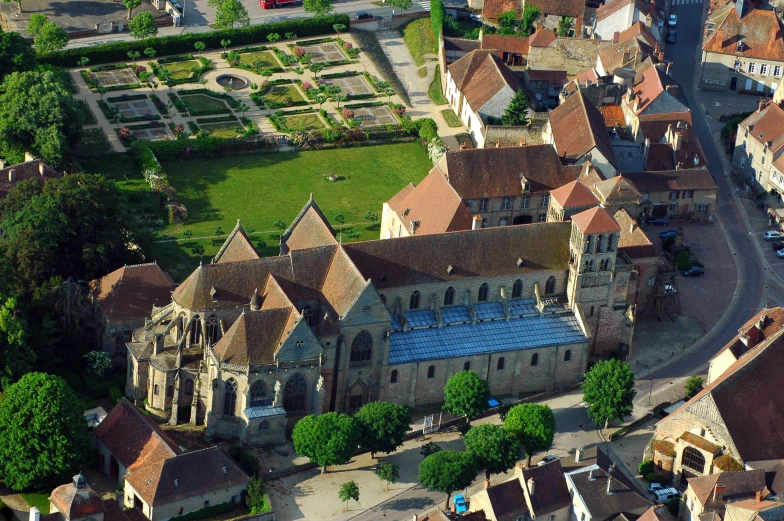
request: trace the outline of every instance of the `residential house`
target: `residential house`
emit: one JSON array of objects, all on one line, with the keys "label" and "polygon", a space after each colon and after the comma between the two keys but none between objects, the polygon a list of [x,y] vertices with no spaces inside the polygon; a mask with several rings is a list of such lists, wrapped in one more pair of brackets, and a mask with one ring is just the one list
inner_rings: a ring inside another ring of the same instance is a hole
[{"label": "residential house", "polygon": [[486,125],[485,130],[484,142],[483,147],[487,148],[500,147],[508,147],[543,144],[544,143],[542,133],[548,121],[548,117],[547,113],[541,112],[531,112],[529,115],[528,125],[522,126]]},{"label": "residential house", "polygon": [[[525,73],[526,84],[534,94],[537,101],[557,100],[564,86],[568,81],[566,71],[528,69]],[[558,105],[558,101],[551,101],[553,107]]]},{"label": "residential house", "polygon": [[415,187],[410,183],[383,205],[380,233],[380,238],[385,239],[410,236],[416,234],[444,233],[471,229],[473,221],[471,214],[461,198],[440,170],[435,168]]},{"label": "residential house", "polygon": [[123,509],[115,499],[103,500],[99,494],[89,486],[83,475],[79,474],[74,477],[72,482],[61,486],[54,489],[49,498],[49,514],[41,515],[37,507],[31,507],[29,517],[30,521],[149,521],[138,508]]},{"label": "residential house", "polygon": [[629,258],[634,267],[628,288],[627,300],[636,304],[642,310],[653,293],[657,276],[663,271],[667,272],[673,270],[672,266],[667,262],[641,228],[638,223],[625,209],[621,208],[614,213],[613,217],[621,228],[618,250]]},{"label": "residential house", "polygon": [[618,209],[625,208],[630,215],[637,216],[639,213],[638,209],[642,201],[642,194],[631,181],[622,176],[617,176],[607,179],[593,173],[598,169],[589,169],[581,172],[579,179],[586,187],[590,188],[599,201],[600,205],[613,215]]},{"label": "residential house", "polygon": [[784,159],[782,158],[784,150],[784,110],[779,105],[769,102],[760,102],[758,109],[741,122],[738,127],[732,163],[733,170],[739,174],[747,185],[757,187],[767,192],[777,194],[779,200],[784,192]]},{"label": "residential house", "polygon": [[118,355],[125,358],[124,345],[131,340],[131,331],[144,325],[145,318],[157,307],[162,307],[170,301],[172,291],[176,287],[171,277],[154,262],[145,264],[126,265],[100,278],[90,282],[91,295],[98,308],[103,331],[103,350],[112,356]]},{"label": "residential house", "polygon": [[445,74],[446,70],[446,65],[450,64],[456,61],[472,51],[481,48],[481,42],[476,40],[471,40],[459,38],[442,37],[439,43],[441,48],[440,53],[443,57],[441,74]]},{"label": "residential house", "polygon": [[734,502],[726,506],[724,518],[727,521],[780,521],[784,520],[784,503],[779,500],[764,499],[755,497],[754,499],[747,499]]},{"label": "residential house", "polygon": [[[685,520],[703,519],[704,515],[715,513],[723,516],[726,508],[735,502],[751,499],[759,502],[770,493],[766,487],[765,470],[745,470],[733,469],[716,473],[687,479],[687,488],[683,495],[683,504],[685,508],[681,509],[680,519]],[[712,446],[708,443],[703,443],[695,447],[689,446],[683,449],[687,451],[686,458],[693,457],[698,461],[704,457],[702,453],[711,453],[718,447]],[[689,468],[691,462],[685,460],[684,465]]]},{"label": "residential house", "polygon": [[490,49],[496,51],[505,64],[511,67],[525,67],[527,64],[527,58],[529,51],[529,37],[523,37],[505,36],[497,34],[490,34],[482,33],[480,36],[480,44],[482,49]]},{"label": "residential house", "polygon": [[545,129],[545,141],[553,144],[558,154],[567,162],[579,165],[589,160],[606,178],[616,175],[614,154],[602,115],[579,91],[568,98],[549,114],[549,124]]},{"label": "residential house", "polygon": [[623,177],[631,181],[642,194],[642,202],[640,206],[640,214],[641,218],[658,217],[685,217],[697,219],[707,219],[711,217],[715,208],[718,188],[709,171],[705,167],[699,168],[662,171],[653,171],[630,173],[624,173]]},{"label": "residential house", "polygon": [[644,169],[656,171],[671,170],[683,168],[690,168],[703,167],[707,165],[707,160],[700,144],[693,132],[693,128],[683,121],[679,121],[674,125],[668,123],[666,133],[659,142],[652,142],[647,136],[643,145]]},{"label": "residential house", "polygon": [[754,9],[743,15],[735,6],[743,5],[742,1],[726,6],[715,13],[708,22],[709,33],[704,39],[700,77],[700,88],[709,90],[734,91],[769,96],[776,90],[784,72],[784,41],[781,23],[776,12],[769,10]]},{"label": "residential house", "polygon": [[[778,427],[784,420],[782,393],[777,392],[782,381],[779,369],[784,358],[784,332],[780,330],[767,334],[763,341],[747,351],[736,350],[739,356],[735,362],[720,375],[715,374],[707,386],[678,409],[658,423],[653,439],[645,451],[644,458],[653,460],[658,472],[673,475],[675,483],[682,483],[684,479],[712,474],[729,469],[755,468],[773,460],[784,460],[784,434]],[[743,334],[739,333],[728,345],[736,347],[738,341],[743,342]],[[753,318],[759,320],[770,311],[763,310]]]},{"label": "residential house", "polygon": [[515,475],[511,480],[487,488],[471,495],[470,506],[471,511],[482,511],[489,521],[514,521],[539,518],[551,521],[569,521],[571,510],[571,500],[563,474],[560,462],[556,460],[547,464],[524,469],[524,462],[518,462],[515,468]]},{"label": "residential house", "polygon": [[613,40],[616,34],[626,30],[638,22],[645,26],[657,41],[663,38],[658,23],[661,16],[659,9],[663,9],[664,5],[659,6],[654,0],[610,0],[597,9],[592,33],[601,40]]},{"label": "residential house", "polygon": [[641,143],[647,138],[654,142],[658,142],[664,135],[669,125],[676,125],[681,120],[691,125],[691,116],[687,101],[680,86],[666,74],[666,70],[652,63],[643,70],[635,74],[632,85],[622,99],[621,103],[627,124],[635,142]]},{"label": "residential house", "polygon": [[612,76],[618,68],[634,70],[647,66],[646,61],[651,62],[658,61],[659,54],[658,49],[658,43],[652,45],[647,37],[651,35],[643,25],[638,36],[625,39],[599,49],[595,68],[599,76]]},{"label": "residential house", "polygon": [[621,471],[617,469],[605,452],[597,448],[597,455],[594,463],[565,473],[567,487],[572,498],[572,519],[579,521],[607,521],[613,519],[622,514],[629,520],[635,520],[647,512],[652,505],[650,501],[638,492],[636,488]]},{"label": "residential house", "polygon": [[501,118],[515,93],[523,88],[523,82],[504,64],[502,59],[489,50],[475,50],[449,65],[447,70],[445,94],[452,108],[466,127],[477,146],[482,146],[485,126],[490,123]]},{"label": "residential house", "polygon": [[25,152],[25,162],[12,165],[0,159],[0,201],[7,196],[7,195],[19,182],[30,179],[36,179],[42,182],[62,177],[61,173],[55,170],[42,161],[36,158],[31,153]]},{"label": "residential house", "polygon": [[577,75],[590,68],[595,66],[599,51],[606,46],[611,45],[611,42],[584,38],[558,37],[553,30],[540,28],[529,38],[528,67],[537,70],[565,70],[569,76]]},{"label": "residential house", "polygon": [[558,0],[554,1],[534,0],[483,0],[483,19],[494,21],[504,12],[515,11],[519,18],[524,10],[527,3],[539,8],[540,16],[539,23],[551,30],[558,28],[561,17],[566,17],[572,19],[572,24],[578,34],[581,29],[585,6],[584,0]]}]

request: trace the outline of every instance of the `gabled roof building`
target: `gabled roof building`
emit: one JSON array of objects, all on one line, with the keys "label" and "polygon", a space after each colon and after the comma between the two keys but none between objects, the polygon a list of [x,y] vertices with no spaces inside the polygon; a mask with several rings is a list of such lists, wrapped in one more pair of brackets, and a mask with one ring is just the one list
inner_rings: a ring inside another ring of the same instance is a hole
[{"label": "gabled roof building", "polygon": [[778,194],[779,199],[784,192],[784,110],[779,104],[763,101],[759,105],[757,109],[739,124],[737,131],[732,163],[733,170],[743,178],[745,182],[767,192]]}]

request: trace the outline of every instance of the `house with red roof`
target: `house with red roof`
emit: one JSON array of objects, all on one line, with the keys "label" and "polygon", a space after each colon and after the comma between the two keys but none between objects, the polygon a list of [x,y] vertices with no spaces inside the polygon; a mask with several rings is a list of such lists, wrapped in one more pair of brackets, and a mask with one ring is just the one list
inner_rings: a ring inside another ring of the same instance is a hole
[{"label": "house with red roof", "polygon": [[593,29],[593,34],[601,40],[614,40],[618,33],[625,31],[633,25],[639,22],[647,28],[656,40],[660,40],[664,36],[659,31],[658,23],[660,16],[659,9],[664,9],[664,2],[659,3],[654,0],[610,0],[596,10]]},{"label": "house with red roof", "polygon": [[772,94],[780,83],[784,74],[784,40],[781,21],[775,11],[754,9],[741,16],[731,3],[711,15],[704,41],[700,77],[700,88],[704,89],[755,94],[763,96]]},{"label": "house with red roof", "polygon": [[769,193],[778,194],[779,198],[784,194],[784,110],[780,105],[770,102],[761,102],[756,110],[740,123],[737,130],[732,166],[733,170],[740,174],[747,184],[757,187]]}]

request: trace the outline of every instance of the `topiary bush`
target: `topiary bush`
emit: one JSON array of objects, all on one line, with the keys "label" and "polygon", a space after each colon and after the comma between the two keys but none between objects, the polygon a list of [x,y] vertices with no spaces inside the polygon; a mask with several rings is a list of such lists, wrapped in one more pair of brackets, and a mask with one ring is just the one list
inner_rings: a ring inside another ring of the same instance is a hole
[{"label": "topiary bush", "polygon": [[675,258],[676,267],[680,270],[689,270],[692,266],[691,256],[688,251],[684,250],[679,253]]},{"label": "topiary bush", "polygon": [[645,460],[640,463],[638,467],[638,471],[640,475],[645,476],[653,472],[653,461],[649,460]]}]

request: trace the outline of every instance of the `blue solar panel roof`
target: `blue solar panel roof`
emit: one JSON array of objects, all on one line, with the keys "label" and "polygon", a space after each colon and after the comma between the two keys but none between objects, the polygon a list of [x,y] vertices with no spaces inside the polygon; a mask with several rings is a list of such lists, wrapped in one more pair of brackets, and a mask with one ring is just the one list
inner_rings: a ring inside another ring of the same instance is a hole
[{"label": "blue solar panel roof", "polygon": [[[437,359],[543,347],[558,344],[562,345],[583,342],[586,338],[576,318],[570,314],[531,316],[508,320],[483,322],[472,324],[457,324],[439,328],[409,330],[405,332],[391,332],[388,364],[395,364]],[[444,311],[457,308],[445,308]]]},{"label": "blue solar panel roof", "polygon": [[416,311],[409,311],[406,315],[408,326],[413,328],[416,327],[433,326],[437,325],[436,316],[434,310],[420,310]]},{"label": "blue solar panel roof", "polygon": [[471,320],[469,309],[465,306],[456,306],[452,307],[446,307],[441,309],[442,319],[445,324],[451,324],[469,321]]},{"label": "blue solar panel roof", "polygon": [[256,419],[265,417],[269,417],[281,415],[285,415],[287,413],[283,407],[275,406],[264,406],[262,407],[252,407],[244,409],[245,416],[249,419]]},{"label": "blue solar panel roof", "polygon": [[390,327],[393,330],[397,329],[399,330],[403,328],[401,318],[399,314],[394,314],[393,313],[391,322]]},{"label": "blue solar panel roof", "polygon": [[514,316],[528,315],[531,314],[537,314],[538,312],[536,309],[536,299],[524,299],[520,300],[513,300],[507,301],[510,309],[510,314]]},{"label": "blue solar panel roof", "polygon": [[481,320],[496,319],[505,317],[503,304],[499,302],[494,302],[490,303],[486,303],[473,305],[478,319]]}]

